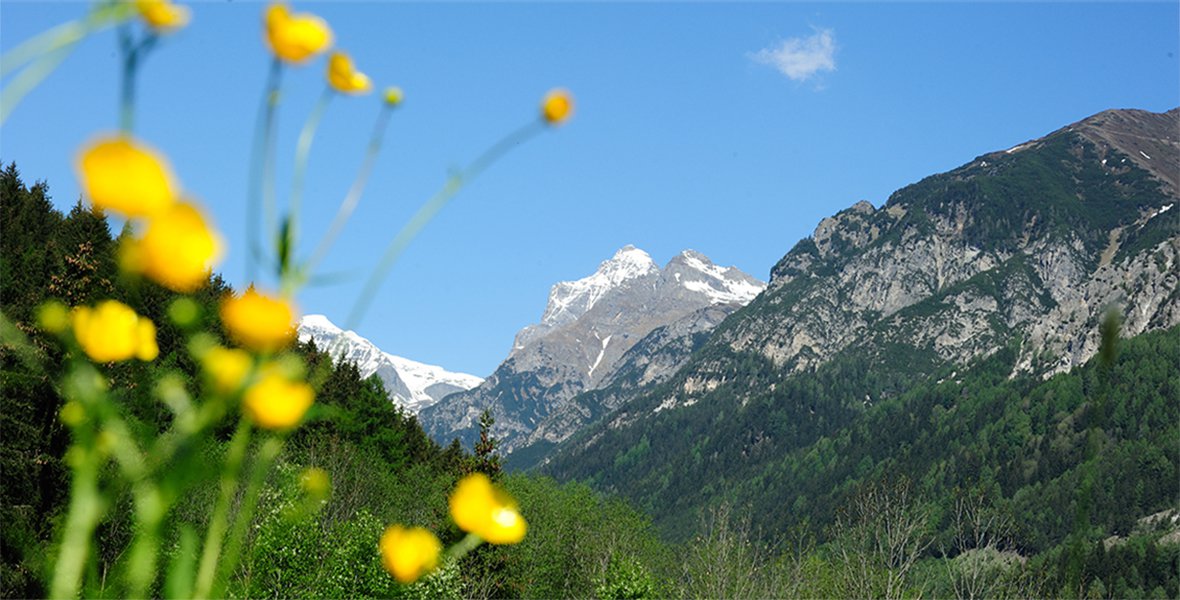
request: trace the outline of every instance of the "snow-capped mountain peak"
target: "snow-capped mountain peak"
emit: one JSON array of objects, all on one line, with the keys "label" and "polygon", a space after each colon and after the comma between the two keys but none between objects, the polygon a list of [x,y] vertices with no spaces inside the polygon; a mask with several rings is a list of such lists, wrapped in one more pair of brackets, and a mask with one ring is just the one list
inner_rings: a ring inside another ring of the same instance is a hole
[{"label": "snow-capped mountain peak", "polygon": [[671,260],[666,269],[681,286],[691,291],[705,294],[713,304],[739,303],[743,305],[748,303],[765,288],[766,284],[747,275],[735,267],[722,267],[715,264],[704,255],[693,250],[685,250]]},{"label": "snow-capped mountain peak", "polygon": [[471,389],[482,383],[483,379],[469,374],[451,372],[439,366],[425,364],[383,352],[369,340],[351,331],[343,331],[323,315],[307,315],[300,319],[298,330],[300,341],[314,340],[318,348],[329,353],[339,361],[343,360],[355,364],[363,378],[376,374],[382,381],[392,401],[413,414],[437,402],[450,393]]},{"label": "snow-capped mountain peak", "polygon": [[574,281],[558,282],[551,290],[547,307],[541,321],[542,325],[556,327],[573,321],[588,311],[608,292],[631,280],[650,275],[659,272],[659,268],[648,253],[631,245],[627,245],[616,252],[612,258],[602,262],[595,273],[587,277]]}]

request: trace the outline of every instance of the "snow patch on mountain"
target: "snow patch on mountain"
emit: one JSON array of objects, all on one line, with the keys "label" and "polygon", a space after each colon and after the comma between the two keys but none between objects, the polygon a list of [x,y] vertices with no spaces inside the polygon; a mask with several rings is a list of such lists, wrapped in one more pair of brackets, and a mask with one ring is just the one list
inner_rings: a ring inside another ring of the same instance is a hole
[{"label": "snow patch on mountain", "polygon": [[434,404],[450,393],[472,389],[483,382],[482,378],[463,373],[451,372],[439,366],[422,363],[384,352],[369,340],[351,331],[344,331],[334,324],[325,315],[306,315],[299,321],[298,330],[300,341],[314,340],[318,348],[329,353],[339,361],[343,360],[355,364],[363,378],[375,374],[381,379],[392,401],[413,414],[417,414],[421,409]]},{"label": "snow patch on mountain", "polygon": [[676,280],[688,290],[703,293],[715,304],[733,303],[748,304],[765,288],[765,284],[747,276],[735,267],[722,267],[713,263],[706,256],[691,250],[685,250],[679,257],[683,265],[699,272],[704,278],[703,280],[682,280],[681,273],[676,273]]},{"label": "snow patch on mountain", "polygon": [[542,324],[554,327],[573,321],[590,310],[606,293],[627,281],[655,273],[660,270],[648,253],[629,245],[616,252],[612,258],[602,262],[595,273],[587,277],[574,281],[559,282],[551,290],[548,306],[541,320]]}]

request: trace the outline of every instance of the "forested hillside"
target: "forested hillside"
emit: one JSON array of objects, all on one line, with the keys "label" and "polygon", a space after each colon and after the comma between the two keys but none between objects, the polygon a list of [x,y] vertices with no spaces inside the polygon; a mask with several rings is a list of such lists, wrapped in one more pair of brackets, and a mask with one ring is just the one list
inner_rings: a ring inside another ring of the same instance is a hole
[{"label": "forested hillside", "polygon": [[[608,574],[662,566],[666,553],[644,518],[621,502],[607,500],[583,486],[558,484],[536,477],[509,477],[504,483],[519,501],[533,531],[520,546],[481,548],[413,586],[401,586],[383,568],[376,544],[388,522],[430,526],[452,543],[463,535],[447,518],[447,496],[461,475],[479,469],[500,477],[493,446],[480,455],[467,454],[456,444],[444,448],[429,440],[415,419],[392,404],[377,378],[362,379],[352,364],[331,367],[317,394],[309,421],[291,437],[266,488],[239,568],[229,583],[228,593],[236,597],[416,597],[559,596],[586,595],[609,580]],[[115,243],[107,220],[78,203],[66,216],[52,208],[48,184],[25,185],[15,164],[0,172],[0,295],[4,319],[0,325],[14,328],[31,341],[31,352],[10,344],[0,345],[0,525],[0,597],[43,597],[59,542],[69,483],[64,459],[70,436],[59,417],[63,402],[55,384],[64,357],[34,323],[38,306],[52,298],[73,306],[105,298],[117,298],[158,323],[159,358],[150,362],[135,361],[109,365],[112,390],[127,408],[133,427],[161,432],[173,417],[149,385],[167,369],[181,369],[192,386],[199,376],[196,366],[185,362],[181,336],[166,314],[177,295],[151,283],[120,278]],[[99,582],[128,558],[118,553],[132,536],[130,489],[112,489],[118,499],[97,531],[98,554],[89,565]],[[215,487],[182,498],[168,519],[201,526],[217,496]],[[195,297],[204,327],[218,333],[216,302],[229,289],[216,275]],[[217,457],[226,453],[231,431],[225,430],[186,464],[201,469],[201,456]],[[312,371],[330,365],[323,351],[309,344],[298,348]],[[166,564],[177,560],[185,539],[165,539]],[[101,584],[83,591],[87,598],[111,594]],[[323,489],[318,475],[310,467],[324,470],[331,490]],[[642,571],[650,588],[654,576]]]}]

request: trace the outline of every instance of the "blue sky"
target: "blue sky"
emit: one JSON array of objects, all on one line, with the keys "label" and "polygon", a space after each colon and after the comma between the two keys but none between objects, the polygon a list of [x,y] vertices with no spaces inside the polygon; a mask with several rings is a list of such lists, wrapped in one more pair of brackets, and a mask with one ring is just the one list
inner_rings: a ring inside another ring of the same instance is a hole
[{"label": "blue sky", "polygon": [[[339,46],[379,85],[402,86],[407,99],[393,116],[375,174],[351,224],[323,267],[326,272],[354,274],[342,283],[301,291],[300,308],[343,322],[366,276],[397,229],[443,183],[449,169],[465,164],[501,136],[535,116],[539,99],[551,86],[572,89],[578,103],[571,123],[520,146],[465,190],[431,223],[394,268],[358,329],[388,352],[486,377],[506,355],[516,330],[539,319],[552,283],[586,276],[621,246],[634,243],[662,263],[688,247],[765,279],[774,263],[823,218],[864,198],[880,207],[894,189],[1038,136],[1110,107],[1165,111],[1180,104],[1178,3],[1125,4],[471,3],[295,3],[329,20]],[[136,133],[168,155],[186,191],[206,206],[229,243],[221,270],[235,287],[245,284],[244,222],[247,168],[255,114],[269,60],[260,34],[262,3],[194,3],[193,23],[160,45],[141,69]],[[117,125],[118,52],[111,30],[90,37],[16,109],[0,131],[0,160],[16,162],[26,180],[48,180],[56,206],[67,210],[79,195],[71,161],[79,145]],[[318,240],[358,170],[379,97],[333,99],[311,153],[303,254]],[[285,74],[278,152],[280,199],[288,189],[295,138],[323,86],[323,60]],[[4,1],[0,9],[0,48],[7,50],[43,29],[82,15],[86,4]]]}]

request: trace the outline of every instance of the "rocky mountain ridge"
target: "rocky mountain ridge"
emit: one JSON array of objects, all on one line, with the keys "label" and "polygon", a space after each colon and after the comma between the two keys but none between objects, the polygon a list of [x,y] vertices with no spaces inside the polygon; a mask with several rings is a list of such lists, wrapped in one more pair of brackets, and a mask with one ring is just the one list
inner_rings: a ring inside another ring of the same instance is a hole
[{"label": "rocky mountain ridge", "polygon": [[[507,360],[478,388],[454,395],[419,415],[425,429],[439,441],[456,436],[471,440],[477,430],[478,415],[489,408],[497,421],[493,432],[502,442],[505,453],[541,440],[551,444],[562,440],[598,412],[601,407],[575,409],[565,404],[577,394],[610,384],[626,353],[654,331],[687,318],[711,326],[719,322],[717,315],[729,313],[755,297],[765,285],[735,268],[717,266],[701,253],[685,250],[660,269],[646,252],[627,245],[601,264],[595,273],[580,280],[558,283],[552,288],[547,306],[540,322],[522,329]],[[693,314],[711,307],[726,307],[710,313],[714,318],[701,320]],[[657,360],[650,365],[653,378],[662,362]],[[684,324],[685,331],[696,329]]]},{"label": "rocky mountain ridge", "polygon": [[[1170,177],[1180,173],[1180,108],[1158,114],[1141,111],[1107,111],[1030,142],[979,157],[954,170],[929,177],[895,192],[880,208],[863,201],[820,222],[811,236],[797,243],[773,269],[767,290],[716,327],[676,372],[660,383],[622,400],[617,410],[554,448],[545,470],[556,476],[601,482],[609,489],[658,506],[678,502],[666,481],[702,473],[710,457],[728,456],[760,474],[783,455],[852,422],[871,407],[932,376],[947,377],[1002,354],[1009,376],[1048,377],[1082,364],[1098,352],[1101,323],[1110,310],[1120,317],[1123,338],[1178,326],[1180,316],[1180,200]],[[814,386],[830,390],[845,380],[853,382],[835,406],[816,406]],[[728,488],[733,468],[704,477],[702,499]],[[657,450],[647,440],[683,440]],[[764,415],[782,412],[784,421],[767,423]]]}]

